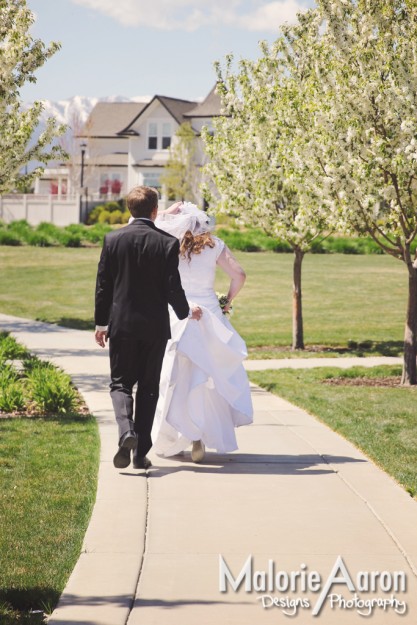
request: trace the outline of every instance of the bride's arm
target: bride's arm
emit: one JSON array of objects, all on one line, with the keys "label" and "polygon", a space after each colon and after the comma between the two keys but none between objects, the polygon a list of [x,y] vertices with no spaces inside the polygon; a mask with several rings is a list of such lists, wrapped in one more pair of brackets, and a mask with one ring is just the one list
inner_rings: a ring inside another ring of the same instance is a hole
[{"label": "bride's arm", "polygon": [[226,245],[217,260],[217,264],[230,276],[231,280],[228,293],[227,294],[228,304],[223,308],[224,312],[228,311],[231,305],[232,301],[240,291],[246,279],[246,275],[243,269]]},{"label": "bride's arm", "polygon": [[177,214],[179,211],[180,206],[184,203],[182,201],[178,201],[173,204],[168,208],[164,210],[158,211],[158,217],[163,217],[164,215],[171,214]]}]

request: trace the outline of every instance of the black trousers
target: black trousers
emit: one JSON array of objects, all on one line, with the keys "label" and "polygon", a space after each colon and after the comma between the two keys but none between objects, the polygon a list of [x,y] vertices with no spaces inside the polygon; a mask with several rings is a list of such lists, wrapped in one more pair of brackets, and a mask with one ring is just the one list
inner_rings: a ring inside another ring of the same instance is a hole
[{"label": "black trousers", "polygon": [[[117,422],[119,427],[119,439],[127,432],[134,429],[138,436],[137,456],[145,456],[152,446],[151,433],[159,392],[159,384],[162,365],[167,339],[159,339],[151,341],[140,340],[130,337],[116,337],[109,340],[111,376],[110,392]],[[133,404],[132,388],[137,382],[137,388],[134,408]]]}]

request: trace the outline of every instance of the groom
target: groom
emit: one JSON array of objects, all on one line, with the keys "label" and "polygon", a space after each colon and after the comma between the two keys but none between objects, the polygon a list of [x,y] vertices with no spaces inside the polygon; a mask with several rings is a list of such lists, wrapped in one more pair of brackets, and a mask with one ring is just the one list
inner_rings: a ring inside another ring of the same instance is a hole
[{"label": "groom", "polygon": [[[127,206],[134,220],[127,226],[111,232],[105,236],[97,273],[95,315],[96,330],[95,341],[103,348],[109,338],[111,378],[110,392],[119,429],[119,448],[113,460],[115,468],[126,468],[130,463],[130,453],[133,449],[133,468],[148,468],[152,464],[146,456],[152,445],[151,432],[159,391],[159,381],[166,344],[170,336],[168,304],[172,306],[178,318],[200,319],[202,312],[198,306],[190,309],[182,287],[178,270],[179,242],[176,238],[158,229],[154,223],[158,209],[158,193],[154,188],[139,186],[132,189],[126,198]],[[137,382],[135,409],[133,405],[132,389]]]}]

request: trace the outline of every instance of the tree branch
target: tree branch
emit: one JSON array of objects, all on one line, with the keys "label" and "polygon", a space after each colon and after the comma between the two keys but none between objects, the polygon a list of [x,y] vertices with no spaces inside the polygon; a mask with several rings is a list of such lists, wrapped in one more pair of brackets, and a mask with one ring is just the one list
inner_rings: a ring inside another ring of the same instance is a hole
[{"label": "tree branch", "polygon": [[[371,224],[361,203],[358,199],[357,202],[359,207],[366,226],[366,230],[372,238],[378,245],[382,249],[387,253],[391,255],[400,260],[403,260],[403,251],[402,246],[396,246],[395,242],[390,239],[379,227],[377,224]],[[375,231],[379,232],[380,235],[385,238],[392,247],[389,247],[385,244],[375,235]]]},{"label": "tree branch", "polygon": [[410,236],[412,229],[403,206],[399,187],[397,175],[394,173],[390,173],[394,188],[396,193],[398,205],[401,211],[400,219],[401,225],[406,236]]}]

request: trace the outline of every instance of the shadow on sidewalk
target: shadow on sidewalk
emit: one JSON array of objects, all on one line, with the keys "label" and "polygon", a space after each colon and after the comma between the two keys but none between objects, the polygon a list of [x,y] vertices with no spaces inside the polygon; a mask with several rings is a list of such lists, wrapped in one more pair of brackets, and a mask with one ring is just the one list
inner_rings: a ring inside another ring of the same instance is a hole
[{"label": "shadow on sidewalk", "polygon": [[56,320],[56,325],[67,328],[85,331],[94,331],[95,327],[94,320],[92,319],[84,319],[73,317],[62,317]]},{"label": "shadow on sidewalk", "polygon": [[[127,594],[107,596],[96,595],[82,596],[64,592],[59,603],[61,610],[67,606],[74,607],[99,607],[104,606],[124,608],[130,611],[135,608],[156,607],[163,609],[170,609],[181,606],[192,605],[197,605],[201,606],[235,604],[237,602],[211,600],[181,599],[169,601],[158,598],[151,598],[147,599],[135,598]],[[29,622],[30,616],[25,614],[32,610],[51,611],[57,606],[60,593],[55,589],[48,587],[42,588],[36,587],[23,588],[5,588],[0,590],[0,601],[15,610],[21,611],[23,620],[18,622]],[[9,625],[16,622],[13,615],[8,619],[6,615],[2,620],[2,625]],[[73,621],[65,620],[61,617],[59,621],[62,625],[73,625]],[[33,615],[30,623],[41,622]],[[249,604],[248,600],[239,604]]]},{"label": "shadow on sidewalk", "polygon": [[[332,469],[331,464],[355,463],[364,463],[366,460],[343,456],[329,456],[323,457],[319,455],[283,455],[279,454],[275,455],[270,454],[266,455],[240,453],[228,456],[207,453],[205,463],[197,465],[192,463],[188,454],[183,457],[176,457],[175,460],[181,463],[181,466],[163,466],[159,467],[154,465],[146,472],[142,471],[138,473],[130,471],[120,471],[121,475],[133,477],[144,477],[152,479],[168,476],[178,472],[189,472],[203,474],[240,474],[297,475],[304,476],[309,475],[336,474],[338,470]],[[324,469],[322,465],[329,465],[329,469]]]},{"label": "shadow on sidewalk", "polygon": [[54,324],[47,323],[37,320],[22,319],[21,321],[15,318],[11,321],[7,319],[2,319],[0,316],[0,325],[3,330],[10,332],[20,332],[41,333],[47,333],[52,332],[61,333],[70,330]]},{"label": "shadow on sidewalk", "polygon": [[156,607],[163,609],[169,609],[181,606],[192,605],[206,606],[211,605],[252,605],[252,602],[248,601],[238,601],[240,602],[232,601],[197,600],[193,599],[187,600],[183,599],[168,601],[155,598],[156,599],[148,599],[136,598],[133,608]]}]

